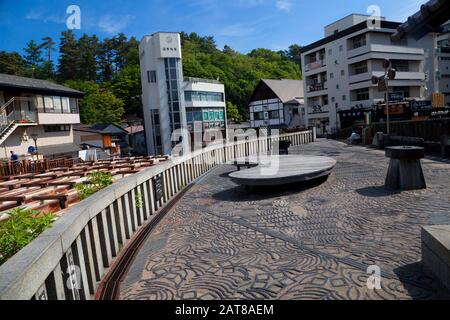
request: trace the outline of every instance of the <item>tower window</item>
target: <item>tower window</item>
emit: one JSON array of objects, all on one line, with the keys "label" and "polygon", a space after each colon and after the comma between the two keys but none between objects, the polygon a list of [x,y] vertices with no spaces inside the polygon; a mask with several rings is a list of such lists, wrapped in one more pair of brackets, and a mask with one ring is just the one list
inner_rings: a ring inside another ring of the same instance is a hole
[{"label": "tower window", "polygon": [[154,83],[158,82],[156,80],[156,71],[147,71],[148,81],[148,83]]}]

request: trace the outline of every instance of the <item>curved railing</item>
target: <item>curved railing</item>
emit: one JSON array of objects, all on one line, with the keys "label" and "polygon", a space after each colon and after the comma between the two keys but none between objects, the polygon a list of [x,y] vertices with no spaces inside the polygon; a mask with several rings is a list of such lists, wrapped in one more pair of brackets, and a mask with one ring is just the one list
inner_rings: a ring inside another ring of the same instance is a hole
[{"label": "curved railing", "polygon": [[293,146],[314,142],[314,134],[310,131],[255,139],[212,146],[194,152],[188,156],[176,158],[123,179],[70,208],[54,225],[0,267],[0,299],[92,299],[100,283],[115,260],[136,232],[155,218],[156,213],[185,187],[217,165],[239,158],[270,150],[272,143],[281,140],[290,140]]}]

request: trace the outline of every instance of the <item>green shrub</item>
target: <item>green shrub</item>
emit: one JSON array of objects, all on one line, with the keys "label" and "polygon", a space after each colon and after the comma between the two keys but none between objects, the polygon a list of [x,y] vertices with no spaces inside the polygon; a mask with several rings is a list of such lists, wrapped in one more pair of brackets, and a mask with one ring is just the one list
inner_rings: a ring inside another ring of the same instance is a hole
[{"label": "green shrub", "polygon": [[45,230],[50,227],[52,223],[56,218],[56,216],[52,214],[43,214],[34,210],[28,210],[21,208],[16,208],[7,213],[10,215],[9,220],[3,221],[0,225],[0,265],[15,254],[41,234]]},{"label": "green shrub", "polygon": [[88,175],[88,183],[84,184],[75,184],[75,188],[78,192],[79,199],[84,200],[98,191],[112,184],[113,182],[111,173],[105,172],[93,172]]},{"label": "green shrub", "polygon": [[144,201],[143,199],[143,195],[139,192],[135,194],[135,205],[137,209],[139,209],[143,208]]}]

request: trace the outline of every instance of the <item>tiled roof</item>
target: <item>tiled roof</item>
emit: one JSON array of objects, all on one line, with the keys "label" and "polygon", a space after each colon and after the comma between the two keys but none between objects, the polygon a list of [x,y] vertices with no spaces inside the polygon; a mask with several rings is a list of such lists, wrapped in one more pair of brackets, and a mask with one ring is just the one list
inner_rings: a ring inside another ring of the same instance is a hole
[{"label": "tiled roof", "polygon": [[409,35],[413,36],[418,39],[424,36],[428,33],[436,31],[440,26],[450,19],[450,0],[431,0],[421,6],[419,11],[409,17],[407,21],[399,26],[398,26],[397,31],[392,37],[395,39],[399,39]]},{"label": "tiled roof", "polygon": [[278,97],[284,104],[295,99],[303,99],[304,97],[303,80],[293,80],[285,79],[277,80],[265,79],[261,79]]},{"label": "tiled roof", "polygon": [[39,91],[60,93],[64,93],[73,95],[78,96],[82,96],[83,92],[54,83],[50,81],[43,80],[23,77],[11,75],[0,73],[0,88],[17,88],[26,90]]}]

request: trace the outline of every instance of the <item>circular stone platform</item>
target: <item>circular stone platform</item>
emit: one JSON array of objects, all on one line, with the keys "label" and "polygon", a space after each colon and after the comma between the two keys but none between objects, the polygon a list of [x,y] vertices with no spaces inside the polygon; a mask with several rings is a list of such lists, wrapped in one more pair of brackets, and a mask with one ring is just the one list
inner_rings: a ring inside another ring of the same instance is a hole
[{"label": "circular stone platform", "polygon": [[245,186],[275,186],[312,180],[329,175],[336,164],[336,160],[328,157],[316,156],[288,155],[275,155],[271,156],[260,156],[259,159],[260,166],[231,173],[229,176],[234,183]]}]

